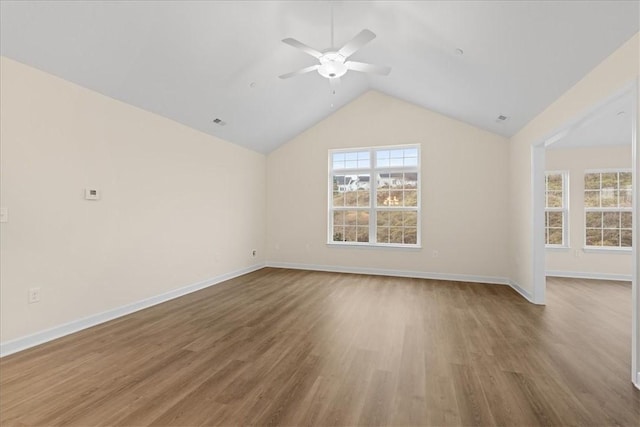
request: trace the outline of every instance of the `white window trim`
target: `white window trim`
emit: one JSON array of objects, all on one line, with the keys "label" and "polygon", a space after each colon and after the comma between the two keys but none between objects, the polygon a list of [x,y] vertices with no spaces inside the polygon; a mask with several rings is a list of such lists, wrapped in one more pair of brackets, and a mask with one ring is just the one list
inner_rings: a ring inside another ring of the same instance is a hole
[{"label": "white window trim", "polygon": [[[597,208],[584,206],[584,228],[583,237],[583,251],[595,253],[627,253],[632,251],[636,241],[632,242],[632,247],[614,246],[588,246],[586,242],[586,232],[587,228],[586,219],[587,212],[633,212],[633,207],[599,207]],[[583,173],[583,178],[584,180],[584,175],[596,173],[633,173],[632,169],[628,168],[606,168],[602,169],[586,169]],[[584,194],[587,189],[583,188],[583,201],[584,199]],[[632,184],[633,182],[633,176],[632,178]]]},{"label": "white window trim", "polygon": [[[373,248],[390,248],[408,250],[422,248],[421,199],[422,186],[421,161],[421,144],[403,144],[399,145],[343,148],[339,149],[329,149],[328,154],[328,181],[327,216],[328,220],[327,235],[327,246]],[[417,207],[409,207],[387,208],[389,210],[396,210],[403,211],[409,209],[417,211],[416,231],[417,235],[416,244],[380,243],[376,242],[377,236],[377,206],[376,187],[374,183],[375,175],[380,172],[387,173],[416,173],[418,185],[417,192]],[[333,181],[334,175],[355,175],[368,173],[370,177],[369,191],[370,189],[369,207],[340,207],[332,208],[333,194]],[[333,210],[360,210],[369,209],[369,242],[339,242],[333,241]],[[383,150],[405,149],[414,148],[418,150],[417,166],[405,167],[377,167],[375,152]],[[349,152],[356,152],[359,151],[370,151],[370,168],[343,169],[334,170],[332,159],[334,153]]]},{"label": "white window trim", "polygon": [[612,247],[606,246],[584,246],[583,249],[584,252],[603,253],[632,253],[632,247],[616,247],[610,246]]},{"label": "white window trim", "polygon": [[562,199],[563,207],[561,208],[547,208],[545,199],[545,212],[563,212],[563,223],[562,227],[563,233],[562,237],[563,241],[562,245],[550,244],[545,244],[545,249],[570,249],[570,245],[569,236],[570,236],[569,229],[570,226],[569,221],[570,214],[569,197],[569,187],[570,189],[569,180],[569,171],[565,170],[552,170],[548,171],[545,171],[545,197],[546,195],[546,176],[551,175],[558,174],[562,175],[563,185],[562,191],[563,195]]}]

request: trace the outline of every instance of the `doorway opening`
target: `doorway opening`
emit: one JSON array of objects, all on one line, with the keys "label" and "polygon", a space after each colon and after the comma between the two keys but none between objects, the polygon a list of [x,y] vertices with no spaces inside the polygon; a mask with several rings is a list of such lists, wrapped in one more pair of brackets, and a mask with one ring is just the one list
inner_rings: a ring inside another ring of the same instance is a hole
[{"label": "doorway opening", "polygon": [[632,382],[640,388],[638,307],[637,246],[638,226],[637,125],[638,84],[634,82],[591,108],[586,113],[567,123],[547,137],[532,145],[533,249],[534,290],[532,297],[536,304],[547,304],[547,276],[591,279],[631,281],[632,317],[631,343],[632,349]]}]

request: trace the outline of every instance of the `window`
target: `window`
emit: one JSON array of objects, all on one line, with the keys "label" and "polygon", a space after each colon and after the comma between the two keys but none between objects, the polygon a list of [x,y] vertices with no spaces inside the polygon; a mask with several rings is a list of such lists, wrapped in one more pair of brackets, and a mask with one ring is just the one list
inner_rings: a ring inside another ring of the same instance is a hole
[{"label": "window", "polygon": [[632,176],[630,171],[625,170],[617,171],[594,171],[585,173],[584,183],[585,187],[584,193],[585,211],[585,246],[600,248],[632,248]]},{"label": "window", "polygon": [[382,147],[345,150],[330,150],[329,155],[330,168],[329,195],[329,243],[344,244],[394,246],[411,246],[416,247],[420,245],[420,210],[419,206],[420,190],[420,156],[419,145]]},{"label": "window", "polygon": [[567,246],[568,214],[568,192],[567,190],[568,172],[545,172],[545,243],[547,247],[552,247]]}]

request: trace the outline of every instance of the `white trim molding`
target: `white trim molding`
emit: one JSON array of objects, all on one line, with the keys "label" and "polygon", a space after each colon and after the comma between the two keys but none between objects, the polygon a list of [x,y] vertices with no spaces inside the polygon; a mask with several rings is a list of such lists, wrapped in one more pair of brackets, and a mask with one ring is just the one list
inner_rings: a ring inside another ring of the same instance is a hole
[{"label": "white trim molding", "polygon": [[638,246],[640,239],[640,204],[639,200],[640,196],[640,143],[637,141],[640,133],[640,123],[638,116],[640,112],[638,108],[640,93],[639,77],[636,78],[631,86],[632,94],[632,106],[630,114],[632,125],[632,133],[631,137],[632,141],[632,176],[633,182],[632,186],[634,193],[632,199],[632,224],[633,236],[632,255],[632,349],[631,357],[632,361],[631,371],[632,381],[637,388],[640,389],[640,295],[639,287],[640,285],[640,264]]},{"label": "white trim molding", "polygon": [[269,262],[265,263],[267,267],[318,271],[374,275],[416,278],[440,280],[479,283],[505,285],[509,285],[509,280],[504,277],[482,276],[472,275],[454,274],[401,270],[382,269],[362,267],[305,264],[281,262]]},{"label": "white trim molding", "polygon": [[[531,243],[532,259],[531,257],[533,287],[530,301],[536,304],[544,305],[546,301],[546,286],[544,272],[546,259],[545,244],[545,145],[543,139],[543,143],[538,143],[531,146],[531,205],[533,210],[531,221],[531,230],[532,236]],[[522,289],[520,286],[514,283],[514,285]]]},{"label": "white trim molding", "polygon": [[552,270],[547,270],[545,273],[546,276],[555,277],[573,278],[584,279],[602,280],[619,281],[632,281],[632,274],[617,274],[609,273],[587,272],[564,271]]},{"label": "white trim molding", "polygon": [[632,255],[632,247],[606,247],[598,246],[600,247],[594,246],[584,246],[582,249],[583,252],[588,253],[597,253],[620,254],[625,254]]},{"label": "white trim molding", "polygon": [[119,307],[72,321],[61,325],[26,336],[0,343],[0,357],[4,357],[9,355],[62,337],[135,312],[188,294],[258,270],[265,267],[265,263],[260,263],[242,269],[227,273],[199,282]]},{"label": "white trim molding", "polygon": [[359,267],[338,266],[306,264],[279,262],[273,262],[267,261],[266,267],[330,272],[374,275],[415,278],[451,281],[477,283],[481,284],[504,285],[509,286],[528,301],[534,303],[531,293],[527,291],[511,280],[505,277],[454,274],[414,271],[382,269]]},{"label": "white trim molding", "polygon": [[530,292],[523,288],[517,283],[515,281],[509,280],[508,285],[512,288],[517,292],[530,303],[539,305],[543,305],[544,304],[537,303],[534,301],[533,294]]}]

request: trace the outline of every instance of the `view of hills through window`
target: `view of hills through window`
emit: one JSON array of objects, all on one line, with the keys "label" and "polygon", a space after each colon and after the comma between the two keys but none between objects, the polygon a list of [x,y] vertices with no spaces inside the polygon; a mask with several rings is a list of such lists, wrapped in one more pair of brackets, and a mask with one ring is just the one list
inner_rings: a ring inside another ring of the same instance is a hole
[{"label": "view of hills through window", "polygon": [[560,172],[547,172],[545,175],[545,244],[548,246],[564,246],[566,238],[565,234],[567,218],[566,185],[566,173]]},{"label": "view of hills through window", "polygon": [[397,147],[370,148],[353,151],[338,151],[330,152],[331,171],[330,182],[331,190],[330,209],[331,213],[329,217],[331,242],[392,245],[419,245],[419,150],[417,146]]},{"label": "view of hills through window", "polygon": [[619,171],[587,172],[584,177],[585,227],[585,246],[590,247],[632,247],[632,175],[630,171],[621,170]]}]

